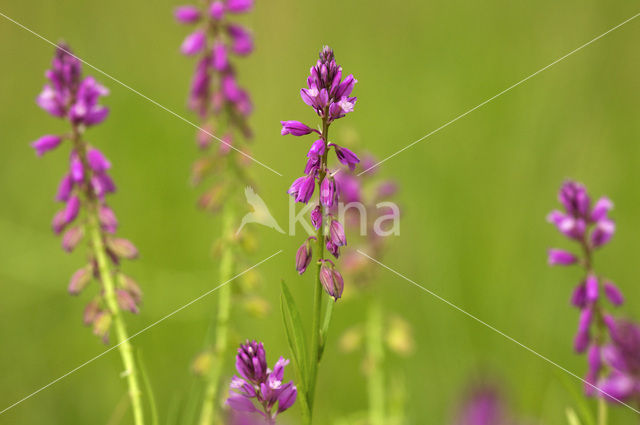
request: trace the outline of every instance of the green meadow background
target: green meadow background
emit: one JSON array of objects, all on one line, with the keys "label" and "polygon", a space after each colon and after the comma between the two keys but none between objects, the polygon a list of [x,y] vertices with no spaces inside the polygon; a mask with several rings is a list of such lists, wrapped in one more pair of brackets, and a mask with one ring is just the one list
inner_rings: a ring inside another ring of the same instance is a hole
[{"label": "green meadow background", "polygon": [[[389,239],[384,263],[582,377],[587,360],[574,354],[571,346],[578,315],[567,300],[580,275],[577,269],[550,269],[546,264],[546,248],[570,246],[544,219],[556,204],[556,192],[565,177],[585,182],[594,197],[606,194],[614,201],[618,234],[596,257],[597,269],[618,283],[628,300],[620,312],[640,320],[639,256],[640,240],[640,144],[640,63],[640,19],[626,25],[383,164],[378,174],[396,180],[402,188],[397,199],[403,210],[400,236]],[[255,12],[240,19],[254,29],[256,53],[238,62],[240,82],[250,89],[256,107],[251,122],[255,132],[254,157],[284,174],[283,178],[255,164],[251,169],[260,193],[282,225],[288,216],[287,187],[301,172],[310,138],[280,137],[280,119],[316,120],[298,94],[322,44],[331,44],[345,72],[357,75],[357,110],[331,127],[336,142],[348,138],[351,148],[384,158],[640,11],[634,2],[583,0],[503,1],[256,1]],[[64,123],[50,117],[34,103],[53,53],[52,46],[0,16],[0,410],[8,406],[106,349],[80,322],[86,294],[74,299],[66,293],[68,278],[81,263],[83,254],[66,255],[49,228],[57,207],[52,199],[66,164],[66,149],[37,158],[28,144],[42,134],[65,130]],[[120,234],[137,243],[142,256],[124,269],[139,281],[146,295],[141,315],[128,317],[129,330],[135,332],[219,284],[217,260],[211,257],[210,245],[219,235],[220,219],[195,209],[198,192],[189,185],[190,164],[198,155],[194,141],[194,128],[113,81],[84,66],[112,92],[103,102],[111,108],[110,118],[87,135],[111,159],[118,192],[110,201],[121,222]],[[412,324],[416,348],[412,357],[388,356],[387,367],[406,384],[408,424],[448,424],[469,382],[486,375],[501,383],[510,408],[519,417],[546,424],[565,424],[564,408],[577,405],[571,392],[581,392],[582,383],[386,270],[378,270],[378,287],[386,312],[399,312]],[[177,50],[188,29],[173,22],[174,1],[3,0],[0,11],[51,40],[66,40],[80,57],[175,112],[196,120],[184,105],[194,63]],[[116,349],[1,415],[0,424],[106,424],[126,392]],[[189,369],[217,303],[215,293],[133,339],[143,354],[156,394],[163,424],[172,406],[183,405],[195,381]],[[253,264],[281,249],[285,251],[259,267],[264,280],[260,292],[273,307],[265,318],[256,319],[236,310],[232,321],[237,337],[263,339],[271,363],[288,352],[279,311],[279,282],[283,277],[292,288],[306,319],[310,317],[312,275],[297,276],[292,258],[303,238],[301,227],[294,238],[254,225],[260,248],[250,257]],[[317,406],[318,424],[330,424],[367,407],[359,355],[339,352],[337,336],[364,317],[367,300],[354,297],[336,305],[331,339],[321,367]],[[635,412],[613,407],[611,424],[637,424]],[[298,407],[282,416],[285,423],[296,424]],[[232,358],[227,359],[226,376],[233,374]]]}]

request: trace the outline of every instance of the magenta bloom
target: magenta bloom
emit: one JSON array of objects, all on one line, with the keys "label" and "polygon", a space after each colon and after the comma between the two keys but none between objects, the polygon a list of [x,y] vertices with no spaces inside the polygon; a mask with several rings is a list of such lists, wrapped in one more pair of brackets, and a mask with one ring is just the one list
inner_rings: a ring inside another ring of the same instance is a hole
[{"label": "magenta bloom", "polygon": [[258,413],[270,421],[274,420],[277,415],[285,411],[293,405],[297,396],[297,389],[293,381],[283,384],[284,370],[290,361],[280,357],[272,370],[267,367],[266,355],[263,344],[255,341],[247,342],[239,347],[236,359],[236,368],[241,377],[234,376],[230,385],[231,393],[226,403],[237,412]]}]

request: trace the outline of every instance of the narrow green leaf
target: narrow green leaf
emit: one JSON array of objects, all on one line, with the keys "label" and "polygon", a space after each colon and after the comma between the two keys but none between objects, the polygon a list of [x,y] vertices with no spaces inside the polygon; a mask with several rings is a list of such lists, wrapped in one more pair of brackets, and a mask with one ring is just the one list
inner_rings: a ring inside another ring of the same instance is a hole
[{"label": "narrow green leaf", "polygon": [[569,425],[581,425],[581,423],[576,413],[575,412],[572,408],[568,408],[566,409],[566,413],[568,424]]},{"label": "narrow green leaf", "polygon": [[306,341],[299,313],[297,309],[293,298],[285,282],[281,280],[281,287],[282,291],[281,304],[282,312],[289,345],[293,355],[294,363],[300,377],[303,388],[306,394],[308,388],[307,359],[307,354]]},{"label": "narrow green leaf", "polygon": [[331,322],[332,314],[335,302],[332,298],[328,298],[323,322],[322,326],[320,330],[320,343],[318,355],[318,362],[321,360],[324,350],[326,343],[328,332],[329,327]]},{"label": "narrow green leaf", "polygon": [[576,389],[576,385],[574,381],[570,381],[567,375],[556,372],[556,375],[562,384],[567,390],[576,404],[578,413],[582,419],[582,423],[586,425],[595,425],[596,423],[593,413],[582,392]]},{"label": "narrow green leaf", "polygon": [[148,393],[149,407],[151,412],[152,420],[152,425],[159,425],[158,412],[154,392],[145,366],[143,362],[142,353],[140,349],[138,349],[136,355],[137,353],[137,361],[147,395]]}]

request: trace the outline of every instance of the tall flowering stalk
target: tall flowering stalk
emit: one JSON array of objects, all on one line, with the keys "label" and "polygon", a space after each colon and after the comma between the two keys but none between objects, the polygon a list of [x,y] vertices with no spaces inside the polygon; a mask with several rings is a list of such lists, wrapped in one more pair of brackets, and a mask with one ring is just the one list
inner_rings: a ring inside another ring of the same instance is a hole
[{"label": "tall flowering stalk", "polygon": [[[549,249],[549,265],[578,265],[584,269],[584,277],[575,289],[571,299],[572,304],[580,310],[578,329],[574,341],[574,347],[577,353],[587,353],[588,369],[585,379],[585,391],[588,396],[599,395],[596,387],[615,397],[615,389],[609,388],[613,393],[608,392],[606,383],[603,379],[609,366],[605,364],[603,354],[609,351],[609,337],[616,341],[616,321],[605,309],[604,301],[605,297],[614,306],[620,306],[623,302],[623,296],[614,283],[602,276],[597,274],[594,267],[594,253],[610,241],[615,231],[615,224],[608,214],[614,205],[608,198],[603,197],[593,204],[584,186],[575,182],[569,181],[564,183],[559,193],[559,200],[565,211],[554,210],[548,216],[548,221],[554,224],[560,232],[579,246],[581,254],[559,249]],[[606,411],[604,403],[600,401],[600,423],[606,422]]]},{"label": "tall flowering stalk", "polygon": [[109,111],[106,107],[99,105],[100,98],[108,94],[108,90],[96,82],[93,77],[82,77],[81,62],[72,55],[67,44],[58,44],[51,68],[45,74],[49,81],[37,99],[38,105],[53,116],[66,120],[70,125],[70,132],[60,135],[45,135],[32,144],[39,156],[58,147],[65,141],[70,143],[69,172],[63,177],[58,189],[56,200],[65,204],[64,208],[55,214],[52,225],[54,232],[62,235],[62,248],[69,253],[83,240],[88,241],[87,264],[72,275],[68,290],[73,295],[77,295],[94,280],[99,284],[97,293],[84,310],[84,324],[93,326],[93,332],[107,343],[111,327],[115,327],[116,340],[125,369],[135,422],[139,425],[144,423],[143,411],[138,373],[122,312],[126,311],[137,313],[141,302],[142,292],[134,280],[120,273],[121,259],[135,259],[139,252],[130,241],[115,236],[118,224],[115,214],[106,203],[106,196],[117,189],[108,173],[111,164],[100,150],[90,145],[84,138],[85,131],[90,127],[101,123],[106,119]]},{"label": "tall flowering stalk", "polygon": [[[201,118],[201,129],[196,138],[203,156],[195,162],[193,169],[193,184],[200,184],[213,180],[199,200],[200,207],[214,213],[222,211],[222,236],[216,251],[220,266],[220,280],[225,283],[232,277],[240,259],[234,249],[241,241],[235,233],[237,206],[237,199],[230,195],[240,192],[250,181],[246,174],[246,156],[238,156],[240,141],[252,137],[248,121],[252,108],[248,93],[238,85],[232,59],[233,55],[244,56],[250,54],[253,48],[252,36],[247,29],[231,21],[232,16],[251,11],[253,4],[252,0],[203,1],[200,6],[180,6],[175,11],[175,17],[181,23],[195,26],[193,32],[186,37],[181,47],[182,53],[188,56],[198,56],[188,104]],[[200,425],[210,425],[218,415],[217,402],[224,359],[228,348],[229,320],[231,312],[231,287],[225,286],[219,290],[217,315],[212,329],[216,333],[207,339],[215,339],[211,347],[207,347],[206,355],[213,360],[206,362],[211,365],[204,373],[207,381],[200,419]],[[222,141],[217,149],[212,149],[212,134],[222,134]],[[239,238],[248,238],[246,230]]]},{"label": "tall flowering stalk", "polygon": [[[329,211],[339,200],[335,177],[338,170],[330,170],[328,163],[329,154],[332,149],[339,162],[353,169],[359,161],[358,157],[348,149],[329,141],[329,128],[334,121],[353,111],[356,99],[350,95],[357,80],[350,74],[342,80],[342,68],[336,63],[332,49],[325,45],[321,51],[316,65],[311,68],[306,87],[300,91],[303,102],[312,107],[321,120],[320,130],[314,129],[298,121],[282,121],[281,135],[303,136],[314,133],[319,136],[309,150],[303,176],[294,181],[288,192],[298,202],[306,204],[312,199],[316,186],[318,190],[317,203],[311,213],[310,220],[317,232],[303,243],[296,255],[296,270],[303,275],[313,258],[313,245],[315,244],[317,262],[316,281],[314,293],[311,342],[307,365],[298,365],[303,372],[308,365],[308,375],[301,371],[305,393],[305,421],[311,424],[315,389],[319,364],[326,340],[326,330],[331,314],[332,304],[327,305],[325,325],[321,325],[323,290],[336,302],[343,294],[344,281],[334,262],[328,258],[325,250],[337,259],[340,254],[340,247],[347,245],[343,225]],[[301,364],[305,359],[299,359]]]},{"label": "tall flowering stalk", "polygon": [[247,424],[257,425],[261,423],[268,425],[275,424],[277,415],[287,410],[295,403],[297,396],[297,388],[292,381],[283,384],[284,368],[289,364],[289,360],[280,357],[273,369],[268,368],[265,349],[263,343],[254,341],[248,341],[240,346],[236,358],[236,368],[240,377],[234,376],[230,385],[231,393],[226,402],[236,413],[236,415],[259,413],[264,421],[259,421],[250,416],[245,419]]}]

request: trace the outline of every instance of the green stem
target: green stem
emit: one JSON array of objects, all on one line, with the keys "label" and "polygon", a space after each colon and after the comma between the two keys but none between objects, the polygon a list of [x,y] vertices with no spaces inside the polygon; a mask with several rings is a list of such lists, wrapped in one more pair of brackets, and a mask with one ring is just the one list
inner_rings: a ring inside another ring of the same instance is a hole
[{"label": "green stem", "polygon": [[607,406],[606,401],[602,395],[598,400],[598,425],[606,425],[607,423]]},{"label": "green stem", "polygon": [[116,332],[117,345],[125,369],[134,418],[135,425],[144,425],[144,417],[138,373],[133,355],[133,351],[117,300],[115,290],[115,286],[105,249],[96,210],[92,208],[89,214],[89,218],[91,231],[91,240],[98,267],[100,279],[104,292],[104,298],[111,313],[113,322]]},{"label": "green stem", "polygon": [[[316,237],[317,241],[318,261],[315,286],[314,290],[313,309],[310,355],[309,359],[310,363],[310,372],[309,387],[307,393],[307,398],[309,409],[309,415],[307,424],[312,424],[315,391],[320,357],[320,340],[322,309],[323,289],[320,277],[321,268],[324,257],[325,242],[324,231],[324,209],[321,205],[323,209],[323,219],[317,232]],[[326,175],[326,169],[328,149],[328,129],[329,125],[326,118],[324,118],[321,137],[325,145],[325,151],[322,158],[322,163],[319,174],[318,189],[320,198],[321,185]],[[327,109],[324,116],[329,114]]]},{"label": "green stem", "polygon": [[369,305],[366,328],[367,371],[368,375],[367,387],[369,404],[368,409],[369,425],[385,425],[385,394],[383,365],[384,357],[382,312],[382,309],[378,297],[373,295]]},{"label": "green stem", "polygon": [[[231,286],[225,285],[219,289],[215,333],[215,348],[210,372],[207,378],[207,383],[200,418],[199,425],[211,425],[217,414],[216,410],[218,393],[220,385],[220,380],[228,347],[228,331],[231,306]],[[233,254],[231,245],[228,240],[233,236],[234,226],[234,214],[232,208],[228,205],[224,208],[223,219],[223,238],[225,238],[225,245],[221,256],[220,267],[220,282],[226,282],[231,278],[233,273]]]}]

